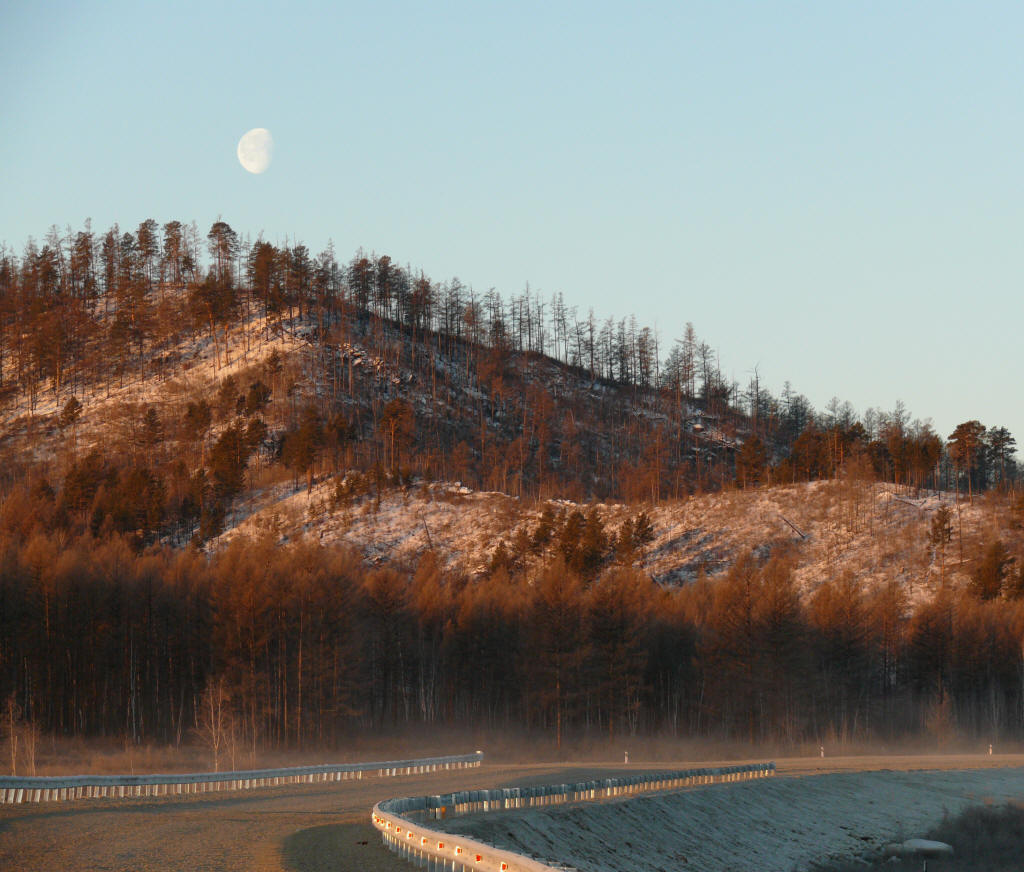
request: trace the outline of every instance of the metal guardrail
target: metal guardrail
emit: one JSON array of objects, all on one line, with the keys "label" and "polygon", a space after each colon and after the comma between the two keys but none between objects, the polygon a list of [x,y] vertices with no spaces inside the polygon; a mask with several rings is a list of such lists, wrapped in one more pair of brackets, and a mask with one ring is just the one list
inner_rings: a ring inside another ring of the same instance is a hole
[{"label": "metal guardrail", "polygon": [[479,766],[484,754],[478,751],[473,754],[392,761],[324,765],[276,769],[183,774],[58,776],[52,777],[0,777],[0,804],[78,800],[79,799],[153,797],[251,789],[290,784],[328,782],[362,778],[366,775],[388,777]]},{"label": "metal guardrail", "polygon": [[776,766],[771,762],[750,765],[644,773],[640,775],[573,783],[531,787],[465,791],[446,795],[390,799],[377,803],[372,812],[373,825],[381,832],[385,846],[419,866],[453,872],[559,872],[560,868],[462,836],[441,831],[435,822],[456,815],[535,807],[624,796],[633,794],[768,777],[775,774]]}]

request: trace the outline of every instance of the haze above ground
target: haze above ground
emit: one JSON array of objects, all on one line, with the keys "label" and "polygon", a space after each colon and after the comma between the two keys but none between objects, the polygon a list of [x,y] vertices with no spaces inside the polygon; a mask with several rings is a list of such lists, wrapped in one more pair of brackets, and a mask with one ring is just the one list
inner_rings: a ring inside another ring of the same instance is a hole
[{"label": "haze above ground", "polygon": [[[1008,3],[814,5],[789,3],[510,4],[314,3],[31,3],[14,0],[0,14],[0,239],[17,250],[52,224],[133,230],[142,219],[197,221],[203,234],[219,216],[243,234],[302,241],[317,253],[332,239],[343,261],[358,248],[386,253],[442,282],[456,275],[479,291],[562,293],[571,307],[658,327],[663,357],[689,320],[720,353],[723,371],[745,386],[755,367],[773,393],[788,379],[821,410],[835,394],[862,412],[871,405],[889,410],[902,398],[914,416],[931,417],[942,437],[968,417],[1024,435],[1024,411],[1016,401],[1019,380],[1024,166],[1021,161],[1024,8]],[[273,165],[260,177],[244,172],[234,155],[238,138],[253,126],[270,128],[276,143]]]}]

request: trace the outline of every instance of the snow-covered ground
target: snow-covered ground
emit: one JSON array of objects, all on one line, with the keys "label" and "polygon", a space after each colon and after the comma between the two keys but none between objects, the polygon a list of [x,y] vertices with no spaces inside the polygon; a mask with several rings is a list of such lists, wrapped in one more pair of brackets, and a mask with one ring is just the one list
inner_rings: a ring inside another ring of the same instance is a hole
[{"label": "snow-covered ground", "polygon": [[922,835],[947,814],[954,815],[970,805],[1024,799],[1024,769],[986,769],[961,771],[849,772],[799,778],[782,776],[764,780],[709,786],[624,800],[456,818],[445,822],[446,830],[468,834],[487,843],[591,872],[658,872],[669,869],[720,872],[731,869],[756,869],[760,872],[791,872],[834,857],[856,857],[879,852],[886,843]]},{"label": "snow-covered ground", "polygon": [[[151,405],[162,415],[166,407],[175,407],[191,399],[211,396],[220,380],[260,365],[276,351],[283,360],[308,348],[302,329],[268,330],[263,319],[255,315],[236,321],[226,335],[219,331],[219,346],[215,347],[211,337],[203,329],[184,336],[176,345],[146,355],[146,367],[141,371],[135,358],[127,360],[123,377],[111,376],[76,386],[75,397],[82,405],[81,417],[75,428],[75,445],[80,454],[110,441],[112,427],[116,434],[120,420],[138,416]],[[0,415],[4,428],[3,437],[22,449],[42,458],[51,455],[67,437],[57,438],[55,419],[70,398],[67,387],[56,397],[49,380],[37,383],[34,399],[28,392],[17,393],[4,407]],[[158,371],[155,366],[158,358],[165,363]],[[45,430],[38,427],[38,421],[46,424]]]},{"label": "snow-covered ground", "polygon": [[[927,542],[928,525],[937,507],[951,504],[951,494],[914,493],[885,484],[824,481],[744,491],[731,490],[650,506],[596,505],[608,533],[615,533],[623,522],[645,510],[653,523],[654,539],[639,552],[635,565],[661,584],[686,583],[704,572],[710,577],[727,570],[739,554],[751,548],[762,557],[779,548],[792,548],[796,561],[796,578],[802,590],[810,593],[825,581],[850,573],[870,587],[894,579],[903,586],[912,601],[929,596],[940,584],[940,556]],[[259,535],[270,531],[284,541],[305,535],[325,544],[349,544],[371,561],[411,561],[432,550],[444,566],[473,574],[485,571],[499,542],[505,541],[507,550],[520,528],[532,535],[545,504],[528,503],[500,493],[474,491],[458,483],[432,483],[384,493],[378,503],[372,496],[346,507],[331,507],[335,480],[324,480],[309,494],[285,484],[250,496],[234,509],[224,541],[240,533]],[[965,541],[979,538],[996,522],[982,502],[961,506]],[[946,547],[944,572],[948,581],[956,578],[956,539]],[[591,508],[559,499],[549,504],[558,512]]]}]

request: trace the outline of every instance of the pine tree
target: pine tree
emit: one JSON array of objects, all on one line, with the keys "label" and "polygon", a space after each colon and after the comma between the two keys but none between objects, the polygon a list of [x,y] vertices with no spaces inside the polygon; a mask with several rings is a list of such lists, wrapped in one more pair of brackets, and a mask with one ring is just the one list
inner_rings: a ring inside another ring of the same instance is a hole
[{"label": "pine tree", "polygon": [[987,546],[981,559],[972,574],[969,588],[975,595],[984,600],[994,599],[1000,595],[1005,579],[1014,560],[1003,542],[996,539]]},{"label": "pine tree", "polygon": [[755,486],[759,484],[765,469],[767,460],[767,452],[764,444],[758,436],[753,434],[745,440],[736,455],[736,476],[740,487],[745,488],[749,485]]},{"label": "pine tree", "polygon": [[975,419],[960,424],[948,438],[949,446],[949,453],[958,471],[957,484],[959,489],[959,470],[966,470],[969,495],[969,502],[973,505],[973,473],[982,458],[983,440],[986,430],[985,426]]},{"label": "pine tree", "polygon": [[944,561],[945,547],[951,540],[953,532],[951,523],[952,511],[948,506],[943,505],[938,508],[930,521],[928,537],[930,543],[939,551],[940,559],[940,584],[944,583]]}]

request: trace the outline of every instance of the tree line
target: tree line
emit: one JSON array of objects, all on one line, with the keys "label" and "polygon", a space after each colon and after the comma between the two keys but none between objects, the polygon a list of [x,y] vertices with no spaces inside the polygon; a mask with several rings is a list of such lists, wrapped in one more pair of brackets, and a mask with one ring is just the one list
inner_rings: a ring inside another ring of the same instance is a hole
[{"label": "tree line", "polygon": [[[108,459],[142,491],[160,521],[152,535],[211,534],[255,469],[280,464],[299,482],[352,467],[381,474],[452,478],[522,496],[656,501],[714,488],[831,478],[852,464],[885,482],[968,491],[1013,487],[1018,476],[1014,437],[1005,428],[967,421],[945,439],[899,404],[891,413],[869,408],[862,416],[835,398],[820,412],[787,384],[778,397],[765,388],[757,372],[745,388],[722,377],[715,349],[689,326],[669,345],[633,318],[604,320],[528,288],[507,300],[493,290],[481,295],[457,279],[439,283],[387,257],[360,253],[340,264],[330,246],[315,256],[300,242],[281,245],[243,237],[220,219],[203,235],[196,224],[145,220],[134,231],[51,228],[41,246],[30,240],[20,257],[0,248],[0,403],[28,410],[29,427],[55,427],[74,446],[78,423],[96,393],[180,372],[182,342],[206,342],[215,367],[253,360],[245,375],[224,377],[216,397],[198,394],[170,406],[125,410],[129,457],[146,460],[143,471],[124,469],[124,450]],[[60,490],[53,472],[23,452],[11,453],[1,484],[41,478]],[[258,346],[286,333],[306,342],[304,352],[266,357]],[[173,456],[173,444],[186,444],[193,455],[183,466],[150,461]],[[58,411],[36,423],[35,414],[44,398]],[[256,322],[261,331],[235,329]]]},{"label": "tree line", "polygon": [[155,546],[140,552],[121,536],[69,538],[37,531],[24,538],[5,508],[0,560],[0,692],[25,722],[52,735],[179,743],[204,733],[216,704],[219,739],[241,750],[337,746],[355,731],[444,724],[535,733],[559,745],[580,738],[648,734],[724,737],[753,742],[838,741],[933,733],[936,737],[1021,738],[1024,614],[1022,573],[1005,554],[984,554],[967,589],[942,588],[933,599],[912,605],[895,579],[870,590],[848,575],[825,580],[807,599],[797,595],[793,554],[781,547],[768,557],[742,554],[723,578],[663,589],[631,565],[629,543],[641,519],[631,519],[628,530],[603,531],[602,565],[584,559],[596,535],[568,517],[538,521],[528,543],[546,556],[526,569],[499,561],[476,579],[446,570],[430,551],[412,565],[368,568],[355,552],[302,542],[282,547],[271,541],[237,539],[214,556]]}]

